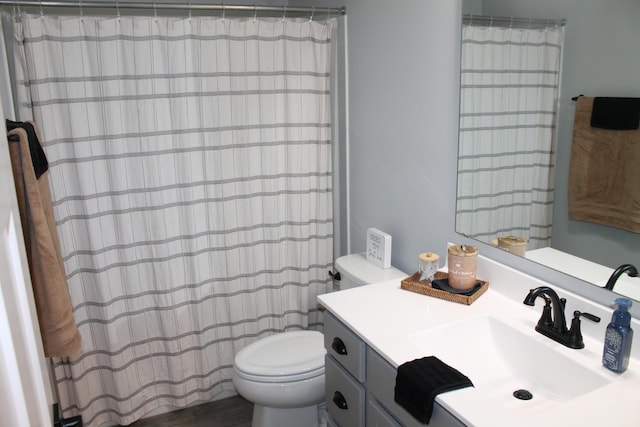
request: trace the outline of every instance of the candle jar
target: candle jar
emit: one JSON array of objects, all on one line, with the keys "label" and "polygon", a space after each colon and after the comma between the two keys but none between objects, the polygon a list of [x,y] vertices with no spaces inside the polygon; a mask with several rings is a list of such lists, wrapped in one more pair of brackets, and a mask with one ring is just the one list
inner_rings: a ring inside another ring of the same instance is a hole
[{"label": "candle jar", "polygon": [[458,290],[470,290],[477,282],[476,278],[478,249],[470,245],[457,245],[448,247],[448,282],[451,287]]},{"label": "candle jar", "polygon": [[497,238],[498,247],[515,254],[521,256],[525,256],[526,248],[528,242],[526,238],[519,236],[502,236]]}]

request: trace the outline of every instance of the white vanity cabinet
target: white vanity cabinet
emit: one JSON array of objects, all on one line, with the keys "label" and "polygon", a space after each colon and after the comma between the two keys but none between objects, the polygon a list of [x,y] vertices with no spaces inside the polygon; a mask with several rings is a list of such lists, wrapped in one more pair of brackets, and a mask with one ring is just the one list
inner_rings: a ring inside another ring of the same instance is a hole
[{"label": "white vanity cabinet", "polygon": [[[337,427],[421,427],[425,425],[420,423],[394,401],[394,393],[396,369],[372,349],[357,335],[328,312],[324,312],[325,326],[324,332],[325,346],[327,350],[325,369],[326,388],[325,392],[326,404],[329,415],[329,425]],[[434,402],[434,408],[429,427],[464,427],[464,425],[438,404]]]}]

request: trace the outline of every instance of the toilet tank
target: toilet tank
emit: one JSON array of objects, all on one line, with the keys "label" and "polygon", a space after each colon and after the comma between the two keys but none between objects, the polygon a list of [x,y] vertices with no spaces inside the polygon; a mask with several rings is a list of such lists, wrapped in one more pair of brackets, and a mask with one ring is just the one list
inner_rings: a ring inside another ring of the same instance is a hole
[{"label": "toilet tank", "polygon": [[408,275],[394,267],[383,269],[368,261],[364,253],[346,255],[338,258],[335,263],[336,270],[340,273],[339,290],[343,290],[362,285],[394,279],[401,279],[407,277]]}]

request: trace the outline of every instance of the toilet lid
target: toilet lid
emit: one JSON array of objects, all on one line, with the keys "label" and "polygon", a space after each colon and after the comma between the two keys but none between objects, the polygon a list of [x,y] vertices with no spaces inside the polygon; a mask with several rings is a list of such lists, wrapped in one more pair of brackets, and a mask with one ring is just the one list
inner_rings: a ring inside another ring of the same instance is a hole
[{"label": "toilet lid", "polygon": [[324,338],[322,333],[315,331],[291,331],[273,335],[259,340],[242,349],[235,357],[234,364],[239,375],[251,379],[266,381],[275,380],[279,377],[287,377],[286,381],[299,380],[316,376],[324,373],[324,358],[326,351],[324,347]]}]

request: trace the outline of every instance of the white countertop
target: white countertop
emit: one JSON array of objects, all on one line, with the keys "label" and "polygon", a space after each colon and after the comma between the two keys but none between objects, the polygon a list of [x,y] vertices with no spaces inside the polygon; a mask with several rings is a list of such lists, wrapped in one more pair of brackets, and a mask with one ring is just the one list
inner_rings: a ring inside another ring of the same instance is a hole
[{"label": "white countertop", "polygon": [[[591,326],[588,320],[582,320],[585,348],[580,350],[569,349],[536,332],[534,328],[540,316],[543,304],[541,298],[533,308],[520,303],[529,289],[544,284],[528,276],[519,277],[517,286],[512,279],[518,273],[506,267],[503,273],[495,273],[495,262],[484,259],[477,278],[491,282],[488,291],[469,306],[422,295],[401,289],[398,279],[322,295],[318,299],[322,305],[355,332],[370,346],[394,366],[428,355],[412,339],[413,334],[475,316],[490,315],[527,334],[547,347],[562,354],[602,376],[608,384],[593,391],[553,406],[537,405],[535,398],[529,401],[520,401],[512,397],[501,400],[490,399],[486,392],[477,388],[468,388],[440,394],[436,401],[467,425],[480,427],[557,425],[562,426],[640,426],[640,409],[636,408],[640,394],[640,362],[637,358],[639,346],[635,341],[629,368],[623,375],[614,373],[601,366],[603,332],[611,317],[611,310],[591,303],[551,285],[562,296],[567,298],[567,313],[577,308],[603,317],[601,324]],[[474,358],[473,348],[469,348],[468,357]],[[632,327],[640,331],[635,318]],[[572,317],[567,315],[567,323]]]}]

